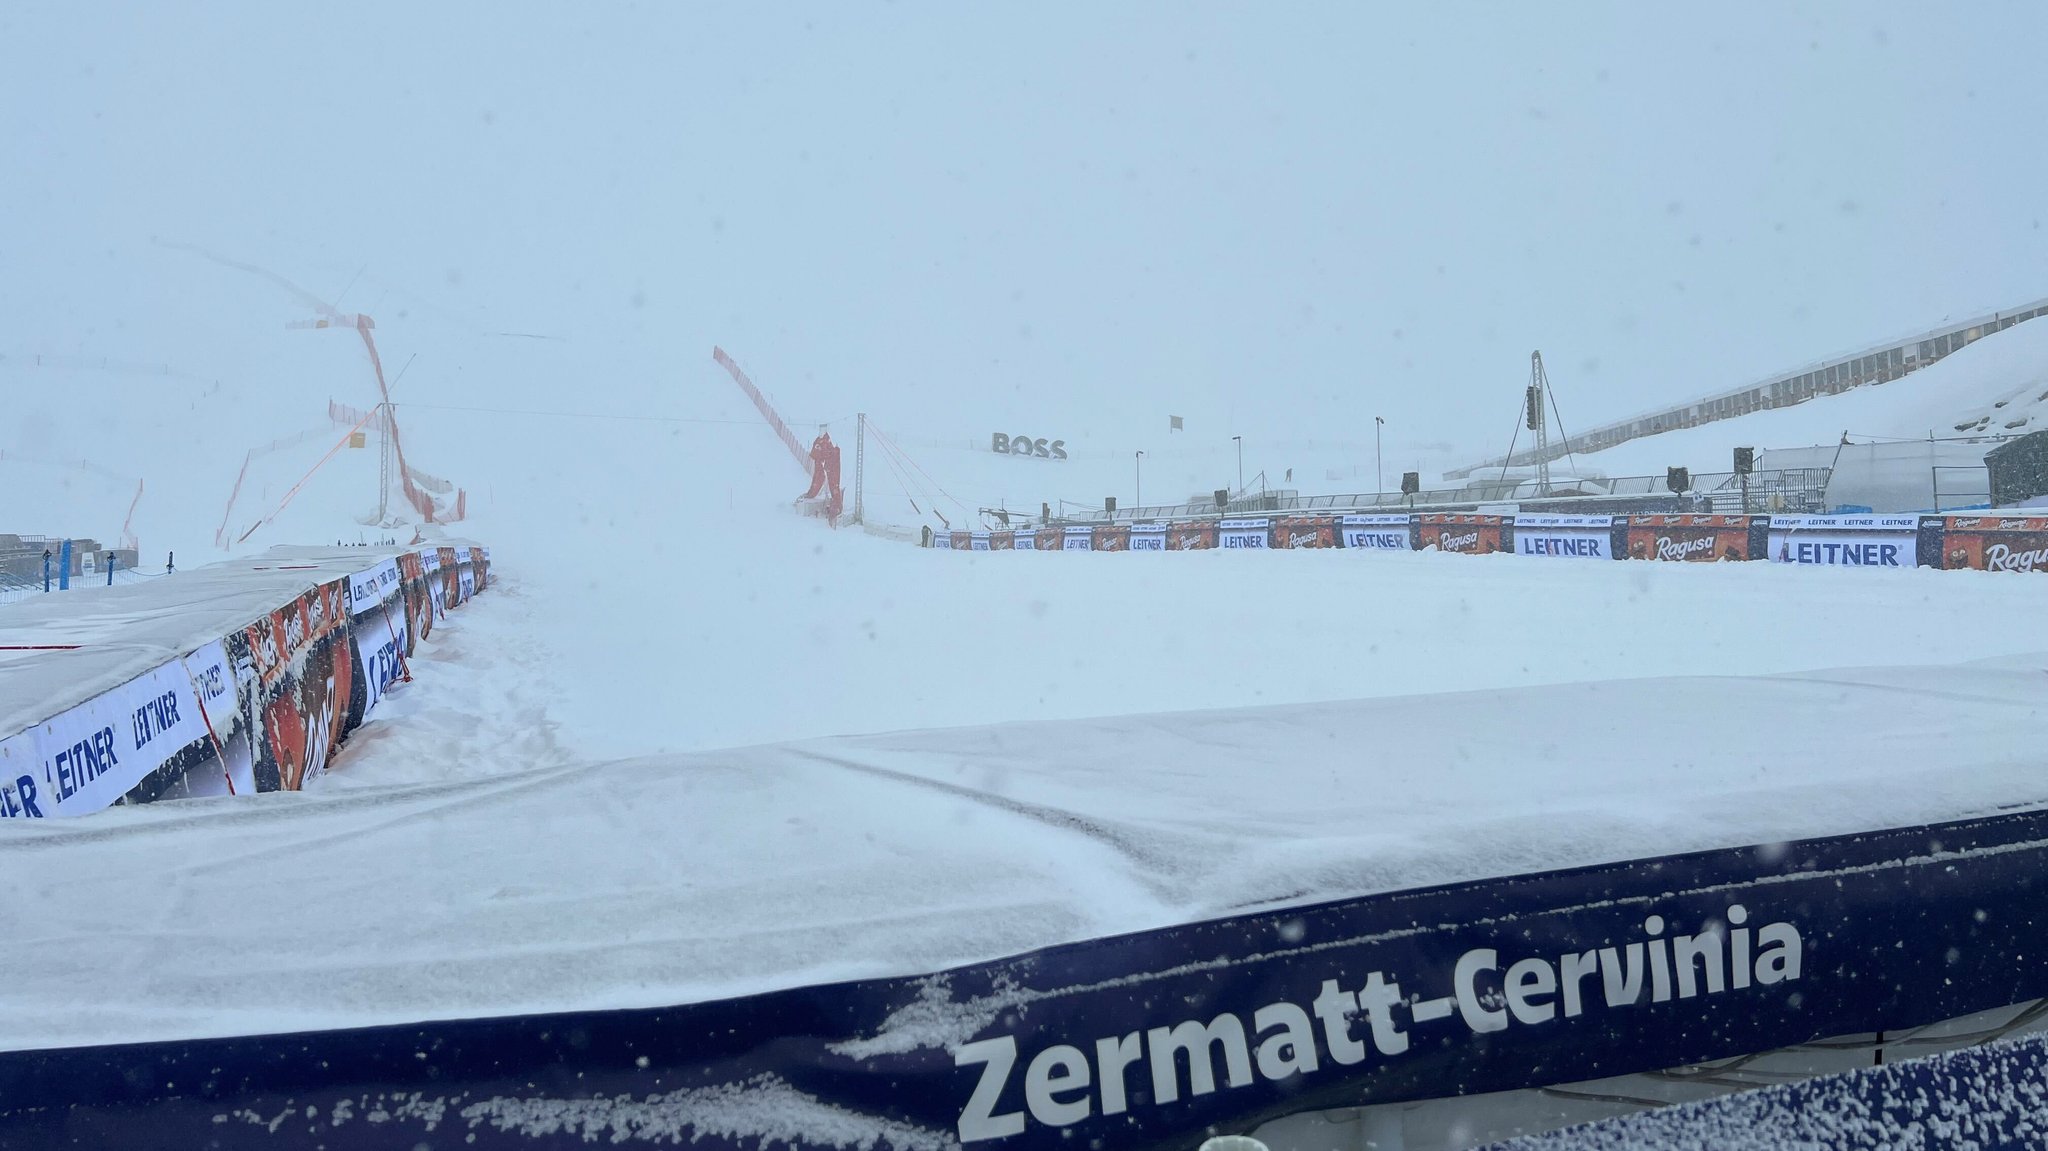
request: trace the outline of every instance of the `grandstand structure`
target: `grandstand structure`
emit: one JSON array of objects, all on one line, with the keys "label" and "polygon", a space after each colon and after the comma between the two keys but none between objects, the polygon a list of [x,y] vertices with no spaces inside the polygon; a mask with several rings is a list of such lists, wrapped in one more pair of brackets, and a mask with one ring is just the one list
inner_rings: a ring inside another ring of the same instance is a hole
[{"label": "grandstand structure", "polygon": [[1849,354],[1827,358],[1765,379],[1691,402],[1645,412],[1525,449],[1445,472],[1444,479],[1462,479],[1489,468],[1539,465],[1573,454],[1598,452],[1638,438],[1742,416],[1757,411],[1794,405],[1819,397],[1895,380],[1937,361],[1979,339],[2022,322],[2048,314],[2048,298],[1974,318]]}]

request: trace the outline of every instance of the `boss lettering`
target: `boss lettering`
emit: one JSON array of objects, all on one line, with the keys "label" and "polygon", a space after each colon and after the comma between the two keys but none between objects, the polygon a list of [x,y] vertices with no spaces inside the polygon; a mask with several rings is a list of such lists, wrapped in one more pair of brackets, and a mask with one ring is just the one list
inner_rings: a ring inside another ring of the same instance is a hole
[{"label": "boss lettering", "polygon": [[1068,457],[1063,439],[1051,440],[1041,437],[1036,439],[1028,435],[1011,435],[998,432],[991,435],[991,449],[994,453],[1065,461]]}]

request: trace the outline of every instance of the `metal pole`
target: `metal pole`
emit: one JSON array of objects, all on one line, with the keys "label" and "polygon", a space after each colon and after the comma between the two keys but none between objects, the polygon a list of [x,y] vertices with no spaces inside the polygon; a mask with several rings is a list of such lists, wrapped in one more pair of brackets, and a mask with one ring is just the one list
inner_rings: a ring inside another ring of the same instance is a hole
[{"label": "metal pole", "polygon": [[1242,435],[1232,437],[1237,447],[1237,490],[1242,493],[1244,485],[1242,470]]},{"label": "metal pole", "polygon": [[857,417],[855,496],[854,523],[863,523],[865,414],[860,412]]},{"label": "metal pole", "polygon": [[1134,466],[1136,470],[1134,508],[1143,506],[1142,495],[1142,460],[1145,453],[1141,450],[1137,450],[1135,454],[1135,461]]},{"label": "metal pole", "polygon": [[1381,430],[1384,424],[1384,418],[1376,416],[1375,439],[1376,473],[1376,498],[1384,494],[1384,485],[1383,468],[1381,452]]}]

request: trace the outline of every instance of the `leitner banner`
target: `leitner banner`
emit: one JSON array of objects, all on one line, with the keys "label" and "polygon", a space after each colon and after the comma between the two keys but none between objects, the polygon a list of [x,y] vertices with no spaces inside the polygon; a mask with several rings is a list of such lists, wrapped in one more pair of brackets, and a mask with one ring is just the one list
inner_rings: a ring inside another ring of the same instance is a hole
[{"label": "leitner banner", "polygon": [[1163,551],[1167,549],[1168,525],[1162,522],[1135,524],[1130,528],[1129,546],[1131,551]]},{"label": "leitner banner", "polygon": [[0,818],[47,818],[89,814],[110,807],[157,769],[193,745],[207,743],[210,739],[197,691],[208,691],[212,706],[224,714],[232,710],[233,677],[223,647],[216,642],[194,653],[194,661],[174,660],[64,712],[7,741],[5,776],[0,779]]},{"label": "leitner banner", "polygon": [[1172,524],[1168,531],[1168,546],[1170,550],[1203,550],[1216,548],[1217,526],[1216,521],[1197,521]]},{"label": "leitner banner", "polygon": [[1270,540],[1270,520],[1260,519],[1222,520],[1218,526],[1217,531],[1218,546],[1225,549],[1268,548]]},{"label": "leitner banner", "polygon": [[487,1150],[658,1139],[708,1151],[803,1146],[927,1149],[1185,1151],[1209,1131],[1240,1132],[1285,1113],[1530,1088],[1687,1065],[1831,1036],[1908,1027],[2048,996],[2048,953],[2039,944],[2040,877],[2048,872],[2048,814],[2037,811],[1891,831],[1642,860],[1370,896],[1083,942],[923,976],[836,983],[664,1009],[597,1011],[230,1039],[0,1053],[0,1145],[385,1148],[420,1141]]},{"label": "leitner banner", "polygon": [[1311,549],[1334,548],[1339,546],[1336,517],[1332,516],[1309,516],[1305,517],[1290,517],[1281,519],[1273,533],[1273,547],[1286,549]]},{"label": "leitner banner", "polygon": [[1917,562],[1918,516],[1901,516],[1773,516],[1770,523],[1768,550],[1771,561],[1816,566],[1890,567],[1913,567]]},{"label": "leitner banner", "polygon": [[1763,540],[1756,540],[1752,547],[1752,517],[1743,515],[1693,514],[1634,515],[1627,518],[1627,554],[1630,559],[1684,562],[1740,561],[1761,557]]},{"label": "leitner banner", "polygon": [[991,533],[984,531],[975,531],[970,533],[970,550],[985,552],[991,550]]},{"label": "leitner banner", "polygon": [[1597,559],[1614,559],[1611,544],[1614,520],[1611,516],[1520,514],[1513,519],[1514,550],[1517,555]]},{"label": "leitner banner", "polygon": [[1341,541],[1345,548],[1406,551],[1411,550],[1410,516],[1405,514],[1387,514],[1383,515],[1348,515],[1341,518]]},{"label": "leitner banner", "polygon": [[1093,530],[1090,526],[1070,525],[1064,528],[1060,547],[1066,551],[1091,551],[1093,547]]},{"label": "leitner banner", "polygon": [[1417,514],[1413,520],[1418,526],[1416,537],[1418,550],[1435,549],[1439,551],[1472,554],[1492,554],[1502,550],[1506,517],[1488,514],[1444,513]]},{"label": "leitner banner", "polygon": [[1127,523],[1095,526],[1092,536],[1092,550],[1104,552],[1121,552],[1129,550],[1131,528]]},{"label": "leitner banner", "polygon": [[2026,516],[1950,516],[1930,517],[1928,526],[1938,533],[1940,542],[1935,553],[1941,568],[2013,572],[2048,572],[2048,517]]}]

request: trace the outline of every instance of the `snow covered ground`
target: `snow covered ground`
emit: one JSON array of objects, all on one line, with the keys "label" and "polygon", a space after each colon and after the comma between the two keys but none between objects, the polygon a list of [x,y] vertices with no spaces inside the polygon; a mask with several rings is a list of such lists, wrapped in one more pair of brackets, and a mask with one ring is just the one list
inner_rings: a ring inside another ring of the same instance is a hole
[{"label": "snow covered ground", "polygon": [[[673,1004],[859,976],[916,973],[1046,945],[1337,896],[1669,852],[1918,823],[2047,799],[2030,746],[2044,719],[2047,654],[1954,666],[1873,668],[1780,676],[1670,677],[1305,705],[868,736],[594,763],[566,754],[536,717],[483,713],[479,724],[508,728],[487,754],[454,720],[474,699],[441,662],[421,660],[402,707],[381,714],[321,792],[119,808],[88,820],[10,824],[0,838],[13,932],[0,942],[0,965],[11,973],[0,1048],[274,1031],[526,1011]],[[428,641],[453,651],[472,643],[486,595]],[[82,996],[77,955],[90,952],[97,975]]]}]

